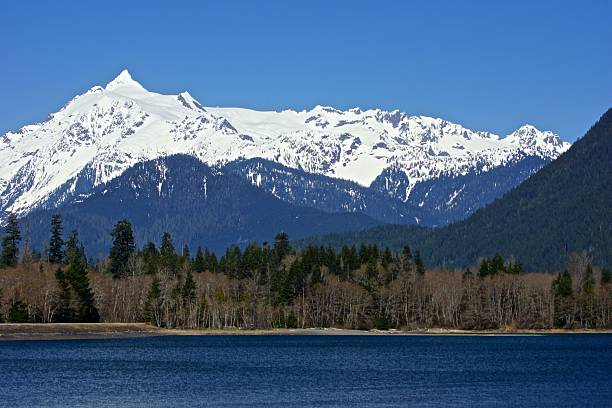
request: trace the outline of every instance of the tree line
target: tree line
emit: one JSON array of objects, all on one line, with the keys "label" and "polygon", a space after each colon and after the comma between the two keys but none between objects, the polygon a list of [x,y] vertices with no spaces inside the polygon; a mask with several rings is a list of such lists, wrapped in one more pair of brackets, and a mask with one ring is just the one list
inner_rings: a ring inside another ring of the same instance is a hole
[{"label": "tree line", "polygon": [[407,246],[396,252],[375,245],[343,246],[338,250],[331,247],[310,245],[294,249],[286,233],[278,233],[272,242],[252,243],[243,248],[231,246],[220,256],[204,247],[192,249],[185,245],[176,247],[169,233],[163,233],[158,244],[149,241],[137,249],[129,220],[120,220],[111,228],[112,245],[106,258],[89,261],[76,231],[64,233],[60,214],[53,214],[46,251],[38,252],[30,247],[26,227],[23,236],[16,216],[9,216],[2,242],[0,281],[0,320],[12,322],[147,322],[161,327],[184,328],[214,328],[337,327],[367,329],[413,329],[437,327],[467,329],[612,328],[612,278],[610,270],[594,268],[587,253],[570,255],[563,270],[556,275],[524,272],[520,261],[495,255],[466,270],[426,269],[420,251]]}]

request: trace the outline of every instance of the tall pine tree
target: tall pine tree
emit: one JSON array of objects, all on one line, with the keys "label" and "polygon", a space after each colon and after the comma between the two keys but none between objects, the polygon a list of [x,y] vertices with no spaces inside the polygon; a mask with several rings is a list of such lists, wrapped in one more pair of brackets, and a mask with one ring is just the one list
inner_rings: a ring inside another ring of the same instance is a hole
[{"label": "tall pine tree", "polygon": [[193,268],[196,273],[200,273],[204,271],[206,267],[205,265],[205,261],[201,246],[198,246],[195,258],[194,257]]},{"label": "tall pine tree", "polygon": [[135,251],[135,246],[131,223],[128,220],[124,219],[116,223],[111,233],[113,240],[109,255],[109,272],[116,278],[125,275],[127,271],[128,261],[130,257]]},{"label": "tall pine tree", "polygon": [[76,320],[80,322],[97,322],[101,319],[94,303],[94,296],[91,289],[86,264],[84,261],[85,257],[80,251],[81,245],[78,241],[78,237],[74,236],[75,244],[66,254],[67,260],[67,266],[64,274],[65,278],[72,288],[76,298]]},{"label": "tall pine tree", "polygon": [[19,243],[21,239],[19,226],[16,215],[12,213],[10,213],[7,220],[7,224],[5,228],[5,235],[2,240],[2,250],[0,260],[0,265],[5,267],[17,265],[19,257]]},{"label": "tall pine tree", "polygon": [[168,269],[171,273],[176,273],[178,269],[178,261],[174,246],[172,240],[171,235],[167,232],[163,232],[160,248],[160,265]]},{"label": "tall pine tree", "polygon": [[50,238],[49,243],[48,259],[49,263],[58,264],[63,263],[64,259],[64,249],[63,251],[64,242],[62,236],[62,232],[63,228],[60,214],[56,213],[52,215],[51,222],[51,234]]}]

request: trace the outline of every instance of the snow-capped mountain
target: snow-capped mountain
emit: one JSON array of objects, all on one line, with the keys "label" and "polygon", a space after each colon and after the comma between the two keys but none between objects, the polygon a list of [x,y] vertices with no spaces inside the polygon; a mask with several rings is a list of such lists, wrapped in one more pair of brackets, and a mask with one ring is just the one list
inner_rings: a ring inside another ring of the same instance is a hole
[{"label": "snow-capped mountain", "polygon": [[[96,187],[117,177],[137,163],[174,154],[186,154],[196,157],[209,166],[220,167],[239,160],[258,158],[304,172],[354,182],[357,188],[369,188],[414,208],[430,207],[441,213],[454,207],[481,176],[524,163],[520,175],[502,187],[494,180],[494,196],[476,200],[467,198],[470,203],[460,210],[458,216],[443,218],[439,223],[462,217],[499,196],[569,148],[556,134],[526,125],[504,137],[485,132],[476,132],[442,119],[407,115],[401,111],[363,110],[356,108],[345,111],[319,106],[309,111],[261,112],[247,109],[204,107],[186,92],[175,95],[163,95],[147,91],[125,71],[104,87],[96,86],[76,97],[42,123],[26,126],[15,132],[9,132],[0,138],[0,197],[2,214],[11,211],[22,215],[38,207],[55,207],[77,196],[87,196]],[[260,186],[262,174],[242,173],[255,185]],[[287,201],[292,199],[276,192],[274,182],[261,187]],[[335,211],[363,211],[346,201]],[[432,195],[436,180],[454,181]],[[426,200],[430,195],[439,197],[434,204]],[[303,202],[299,204],[317,207],[317,202]],[[429,191],[421,189],[429,182]],[[308,182],[298,188],[308,189]]]}]

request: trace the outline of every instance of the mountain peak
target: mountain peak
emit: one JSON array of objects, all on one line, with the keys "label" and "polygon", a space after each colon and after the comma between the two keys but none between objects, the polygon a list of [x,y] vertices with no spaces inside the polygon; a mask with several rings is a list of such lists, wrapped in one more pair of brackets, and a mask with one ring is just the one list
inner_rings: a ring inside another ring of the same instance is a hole
[{"label": "mountain peak", "polygon": [[138,82],[134,80],[128,70],[124,68],[119,75],[106,85],[105,90],[115,90],[122,87],[127,87],[136,88],[140,90],[145,90]]}]

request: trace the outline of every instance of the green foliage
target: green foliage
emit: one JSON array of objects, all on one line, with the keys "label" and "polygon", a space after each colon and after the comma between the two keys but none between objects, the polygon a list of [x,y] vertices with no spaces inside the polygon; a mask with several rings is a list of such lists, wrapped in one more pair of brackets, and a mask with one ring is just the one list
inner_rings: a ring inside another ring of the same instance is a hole
[{"label": "green foliage", "polygon": [[196,297],[196,286],[191,270],[188,270],[186,278],[184,283],[182,287],[182,297],[185,302],[191,302],[195,301]]},{"label": "green foliage", "polygon": [[2,240],[2,251],[0,257],[0,266],[6,267],[15,266],[17,265],[19,258],[19,243],[21,240],[21,236],[19,226],[16,215],[12,213],[10,213],[7,220],[7,224],[5,227],[5,235]]},{"label": "green foliage", "polygon": [[573,287],[572,280],[571,276],[566,269],[563,273],[559,273],[557,277],[553,282],[553,289],[555,297],[567,298],[573,296]]},{"label": "green foliage", "polygon": [[275,257],[275,261],[278,265],[292,250],[291,246],[289,242],[288,234],[284,232],[276,234],[275,238],[273,250]]},{"label": "green foliage", "polygon": [[8,317],[9,322],[14,323],[29,323],[30,321],[27,304],[19,299],[13,299],[10,306],[9,310]]},{"label": "green foliage", "polygon": [[113,240],[109,255],[109,272],[115,277],[120,277],[127,273],[128,260],[135,250],[135,246],[131,223],[127,219],[122,219],[115,224],[111,233]]},{"label": "green foliage", "polygon": [[196,273],[200,273],[205,271],[206,267],[204,255],[201,246],[198,246],[197,250],[196,255],[193,262],[193,268]]},{"label": "green foliage", "polygon": [[415,254],[414,255],[414,262],[416,270],[416,271],[419,275],[423,275],[425,272],[425,267],[422,260],[420,250],[416,250]]},{"label": "green foliage", "polygon": [[52,215],[51,222],[51,235],[49,241],[48,260],[50,263],[57,264],[63,263],[64,259],[64,249],[63,251],[64,242],[62,236],[62,232],[63,228],[62,224],[61,215],[57,213]]},{"label": "green foliage", "polygon": [[160,255],[154,243],[150,241],[143,247],[141,253],[140,251],[140,256],[143,261],[144,265],[144,273],[149,275],[153,275],[157,273],[157,269],[159,265],[159,261]]},{"label": "green foliage", "polygon": [[163,232],[160,248],[160,266],[167,268],[170,272],[174,273],[178,273],[178,260],[172,240],[171,235],[167,232]]},{"label": "green foliage", "polygon": [[155,276],[152,282],[148,292],[144,308],[144,317],[146,322],[154,324],[160,327],[161,323],[161,313],[163,301],[159,277]]},{"label": "green foliage", "polygon": [[581,290],[583,294],[587,294],[590,295],[593,293],[594,289],[595,281],[592,267],[589,263],[582,279],[581,286]]},{"label": "green foliage", "polygon": [[[65,279],[69,284],[72,290],[74,297],[73,303],[75,304],[76,320],[80,322],[98,322],[100,318],[94,303],[94,296],[92,291],[90,285],[85,257],[79,250],[67,251],[67,265],[63,275]],[[76,242],[75,246],[78,248],[82,246],[75,235],[74,239]]]},{"label": "green foliage", "polygon": [[59,292],[57,308],[52,320],[55,322],[65,323],[74,322],[78,320],[76,311],[72,304],[72,294],[71,289],[64,272],[62,268],[58,268],[54,274],[60,290]]},{"label": "green foliage", "polygon": [[387,247],[386,247],[383,253],[381,260],[381,264],[384,269],[387,269],[389,266],[393,261],[393,257],[391,252],[389,248]]}]

